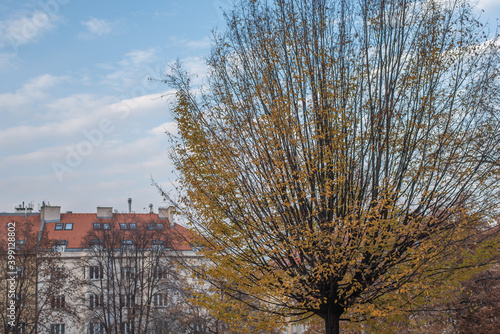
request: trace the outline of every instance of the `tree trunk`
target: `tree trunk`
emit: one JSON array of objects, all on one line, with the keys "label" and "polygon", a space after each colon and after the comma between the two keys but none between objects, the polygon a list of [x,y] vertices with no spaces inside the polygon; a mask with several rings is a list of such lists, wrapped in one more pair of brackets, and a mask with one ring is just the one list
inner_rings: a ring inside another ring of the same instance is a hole
[{"label": "tree trunk", "polygon": [[340,334],[340,317],[344,312],[344,308],[340,306],[332,300],[328,300],[327,303],[321,306],[322,311],[320,315],[325,321],[325,334]]},{"label": "tree trunk", "polygon": [[339,334],[340,332],[340,318],[341,314],[340,313],[328,312],[325,318],[324,317],[325,325],[325,334]]}]

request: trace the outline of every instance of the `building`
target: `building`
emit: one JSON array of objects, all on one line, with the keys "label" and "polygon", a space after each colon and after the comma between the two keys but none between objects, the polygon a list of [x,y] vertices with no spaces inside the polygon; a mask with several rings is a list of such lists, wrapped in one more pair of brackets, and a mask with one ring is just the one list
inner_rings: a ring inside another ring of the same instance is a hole
[{"label": "building", "polygon": [[[202,314],[187,314],[182,308],[183,293],[185,287],[196,283],[179,267],[179,263],[195,265],[201,260],[190,245],[189,230],[173,222],[173,208],[159,208],[157,213],[150,212],[142,214],[114,212],[112,207],[98,207],[95,213],[62,213],[59,206],[44,205],[37,214],[30,208],[16,208],[18,213],[0,213],[0,225],[6,232],[0,242],[5,255],[3,262],[6,268],[5,284],[0,287],[7,296],[0,307],[4,321],[1,326],[10,328],[12,333],[28,333],[36,326],[36,333],[67,334],[87,333],[92,334],[104,333],[105,328],[115,333],[166,333],[180,331],[178,321],[181,313],[184,325],[203,331]],[[14,312],[14,318],[8,316]]]}]

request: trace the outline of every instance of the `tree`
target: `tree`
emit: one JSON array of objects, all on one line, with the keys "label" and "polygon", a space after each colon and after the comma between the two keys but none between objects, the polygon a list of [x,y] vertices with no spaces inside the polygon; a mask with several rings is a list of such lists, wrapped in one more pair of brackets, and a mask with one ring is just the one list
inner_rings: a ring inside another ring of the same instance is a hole
[{"label": "tree", "polygon": [[247,303],[272,313],[298,318],[314,314],[324,319],[326,333],[339,333],[340,319],[360,320],[413,309],[443,290],[468,277],[469,269],[487,263],[497,249],[488,238],[471,254],[464,254],[460,244],[496,224],[498,216],[499,193],[500,125],[498,117],[498,36],[489,38],[466,1],[402,0],[329,1],[325,0],[261,1],[242,2],[227,14],[227,31],[215,35],[206,84],[197,92],[190,86],[189,77],[179,65],[166,80],[177,89],[173,111],[180,135],[174,139],[173,159],[180,174],[181,212],[185,214],[200,237],[204,255],[214,263],[206,269],[205,275],[229,295],[250,297],[260,303]]},{"label": "tree", "polygon": [[87,327],[88,333],[153,333],[160,334],[175,330],[168,321],[171,310],[176,307],[179,278],[174,250],[183,242],[182,235],[168,225],[164,227],[163,221],[142,218],[132,214],[125,215],[115,214],[113,218],[96,220],[94,229],[88,232],[81,245],[89,251],[79,262],[85,273],[81,283],[86,289],[86,294],[81,297],[80,303],[86,311]]},{"label": "tree", "polygon": [[[7,238],[0,242],[2,271],[2,280],[5,284],[0,285],[0,295],[5,296],[0,305],[0,315],[2,326],[2,332],[6,334],[15,333],[25,333],[30,334],[38,332],[49,331],[49,322],[60,322],[57,320],[72,318],[78,322],[78,316],[75,311],[75,306],[61,298],[61,291],[65,291],[65,296],[70,298],[75,292],[75,279],[72,274],[64,269],[59,250],[54,245],[55,241],[48,238],[47,231],[40,232],[34,228],[35,222],[34,218],[20,216],[19,219],[9,221],[6,227],[7,231],[4,235],[9,238],[12,233],[11,241]],[[14,305],[13,309],[14,313],[11,312],[11,305]]]}]

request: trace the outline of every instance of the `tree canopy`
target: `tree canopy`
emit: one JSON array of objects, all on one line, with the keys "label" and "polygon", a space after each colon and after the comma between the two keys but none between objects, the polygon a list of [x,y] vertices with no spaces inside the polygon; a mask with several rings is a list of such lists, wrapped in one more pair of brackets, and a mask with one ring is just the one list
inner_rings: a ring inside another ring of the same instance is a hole
[{"label": "tree canopy", "polygon": [[[250,305],[295,319],[315,314],[325,320],[326,333],[338,333],[340,319],[360,320],[406,309],[435,295],[445,280],[448,286],[465,277],[468,269],[486,263],[497,249],[492,240],[477,237],[497,223],[499,192],[500,125],[498,117],[498,43],[476,19],[468,3],[461,0],[374,0],[344,1],[310,0],[240,2],[227,16],[227,28],[215,35],[211,54],[208,58],[208,78],[202,89],[194,90],[181,67],[176,67],[168,80],[177,90],[174,114],[179,130],[172,156],[180,175],[182,199],[179,210],[187,214],[204,247],[202,253],[214,263],[204,273],[227,294],[240,297]],[[484,240],[471,251],[464,251],[463,244],[469,240]]]}]

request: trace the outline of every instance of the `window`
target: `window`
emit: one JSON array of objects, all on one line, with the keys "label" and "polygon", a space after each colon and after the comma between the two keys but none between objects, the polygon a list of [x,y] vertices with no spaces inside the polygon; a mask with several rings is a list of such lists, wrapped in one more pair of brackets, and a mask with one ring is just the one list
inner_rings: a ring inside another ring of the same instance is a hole
[{"label": "window", "polygon": [[133,333],[133,323],[131,322],[122,322],[120,325],[121,333],[124,334],[129,334]]},{"label": "window", "polygon": [[163,251],[165,247],[164,246],[164,241],[162,240],[152,240],[152,249],[155,251]]},{"label": "window", "polygon": [[65,268],[58,267],[60,268],[53,268],[50,275],[51,276],[51,280],[59,280],[64,279],[66,275],[65,270]]},{"label": "window", "polygon": [[53,296],[50,301],[51,310],[52,309],[63,309],[65,306],[65,297],[63,296]]},{"label": "window", "polygon": [[123,308],[130,308],[135,306],[135,296],[132,294],[124,294],[120,295],[120,306]]},{"label": "window", "polygon": [[96,230],[100,230],[101,228],[101,223],[93,223],[93,229]]},{"label": "window", "polygon": [[89,296],[89,309],[93,310],[101,307],[104,305],[103,300],[103,295],[91,294]]},{"label": "window", "polygon": [[193,323],[193,333],[197,333],[195,334],[201,333],[205,333],[205,331],[204,324],[199,321]]},{"label": "window", "polygon": [[104,325],[101,323],[89,323],[88,328],[88,333],[91,334],[103,334],[104,332]]},{"label": "window", "polygon": [[101,267],[99,266],[90,266],[89,269],[89,279],[92,280],[102,279],[103,277],[103,272]]},{"label": "window", "polygon": [[155,229],[154,224],[147,224],[147,229],[150,230],[154,230]]},{"label": "window", "polygon": [[131,240],[122,240],[121,242],[121,246],[123,251],[129,250],[133,250],[134,248],[134,242]]},{"label": "window", "polygon": [[67,245],[67,240],[55,240],[53,244],[53,250],[60,253],[64,252]]},{"label": "window", "polygon": [[24,266],[16,266],[16,277],[18,278],[25,277],[26,275],[26,267]]},{"label": "window", "polygon": [[134,230],[137,229],[137,224],[135,223],[130,223],[129,226],[129,228]]},{"label": "window", "polygon": [[167,295],[163,293],[156,293],[158,294],[154,294],[152,299],[152,303],[154,307],[163,307],[167,306]]},{"label": "window", "polygon": [[158,230],[163,230],[164,228],[164,224],[162,223],[157,223],[156,226]]},{"label": "window", "polygon": [[15,242],[16,246],[16,250],[23,250],[25,245],[25,241],[23,240],[16,240]]},{"label": "window", "polygon": [[63,230],[63,228],[64,224],[62,223],[56,223],[55,226],[55,230]]},{"label": "window", "polygon": [[63,324],[51,324],[50,327],[50,334],[64,334],[65,332],[65,325]]},{"label": "window", "polygon": [[121,267],[121,277],[122,279],[133,280],[135,277],[135,268],[131,267]]},{"label": "window", "polygon": [[120,224],[120,229],[123,230],[127,230],[128,228],[127,224],[125,223],[120,223],[119,226]]},{"label": "window", "polygon": [[66,223],[65,226],[65,230],[73,230],[73,223]]},{"label": "window", "polygon": [[103,223],[103,229],[106,230],[110,230],[111,228],[110,223]]},{"label": "window", "polygon": [[98,251],[102,249],[103,247],[103,243],[104,243],[102,239],[91,239],[90,242],[90,248],[94,251]]},{"label": "window", "polygon": [[152,275],[153,279],[158,280],[164,279],[167,278],[168,272],[167,268],[165,267],[161,267],[155,267],[153,270]]},{"label": "window", "polygon": [[169,334],[167,333],[171,331],[168,331],[169,327],[168,321],[164,320],[158,320],[160,321],[155,321],[153,325],[153,333],[156,334]]}]

